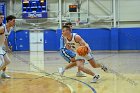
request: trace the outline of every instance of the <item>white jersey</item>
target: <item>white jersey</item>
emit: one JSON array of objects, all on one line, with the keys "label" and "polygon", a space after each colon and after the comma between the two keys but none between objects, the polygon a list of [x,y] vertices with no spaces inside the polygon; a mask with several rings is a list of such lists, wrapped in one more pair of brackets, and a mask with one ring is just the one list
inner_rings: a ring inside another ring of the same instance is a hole
[{"label": "white jersey", "polygon": [[[76,54],[76,55],[75,59],[78,60],[79,59],[83,59],[83,58],[87,60],[93,59],[93,54],[92,56],[91,49],[88,54],[84,56],[79,56],[76,51],[79,46],[81,46],[79,42],[78,44],[75,40],[75,36],[78,35],[76,33],[72,33],[72,39],[70,40],[66,39],[66,43],[70,45],[72,50],[77,53]],[[90,49],[87,43],[86,47],[87,45],[89,49]]]},{"label": "white jersey", "polygon": [[[5,40],[5,31],[2,35],[1,33],[0,36],[0,54],[3,54],[3,49],[2,48],[4,44]],[[4,28],[7,28],[4,26],[6,25],[1,25],[5,27]],[[4,31],[6,30],[4,29]]]},{"label": "white jersey", "polygon": [[72,39],[70,40],[66,39],[66,43],[70,45],[71,49],[76,52],[76,49],[81,45],[75,41],[75,35],[76,37],[77,33],[72,33]]},{"label": "white jersey", "polygon": [[7,39],[10,34],[12,30],[10,28],[9,32],[6,28],[6,25],[4,23],[5,31],[5,35]]}]

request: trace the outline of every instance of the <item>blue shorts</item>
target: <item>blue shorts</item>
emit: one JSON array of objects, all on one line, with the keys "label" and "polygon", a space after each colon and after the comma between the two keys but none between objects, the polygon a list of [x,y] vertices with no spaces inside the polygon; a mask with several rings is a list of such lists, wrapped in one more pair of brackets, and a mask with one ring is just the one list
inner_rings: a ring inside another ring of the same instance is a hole
[{"label": "blue shorts", "polygon": [[71,58],[74,58],[76,55],[76,53],[71,50],[65,49],[67,48],[63,48],[61,49],[60,50],[60,54],[66,61],[70,63],[71,62]]}]

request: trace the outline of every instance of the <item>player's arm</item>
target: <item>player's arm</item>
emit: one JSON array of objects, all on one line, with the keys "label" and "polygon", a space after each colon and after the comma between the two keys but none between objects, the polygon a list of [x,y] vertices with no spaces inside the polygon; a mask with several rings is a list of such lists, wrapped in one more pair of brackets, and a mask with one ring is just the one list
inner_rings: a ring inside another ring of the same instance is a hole
[{"label": "player's arm", "polygon": [[80,37],[82,36],[76,35],[75,37],[75,41],[81,45],[82,46],[88,46],[88,44]]},{"label": "player's arm", "polygon": [[0,26],[0,34],[4,34],[4,27],[2,26]]},{"label": "player's arm", "polygon": [[77,35],[75,37],[75,41],[81,45],[82,46],[87,46],[89,51],[91,50],[89,46],[84,40],[81,36]]},{"label": "player's arm", "polygon": [[11,52],[11,50],[8,45],[8,41],[7,38],[6,38],[4,43],[7,51],[10,52]]}]

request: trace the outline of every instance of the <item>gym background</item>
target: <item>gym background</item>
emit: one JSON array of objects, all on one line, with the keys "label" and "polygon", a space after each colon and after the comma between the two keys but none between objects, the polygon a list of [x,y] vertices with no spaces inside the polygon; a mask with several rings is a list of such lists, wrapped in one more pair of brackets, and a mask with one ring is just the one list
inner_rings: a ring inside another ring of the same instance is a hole
[{"label": "gym background", "polygon": [[10,15],[14,15],[17,17],[16,21],[16,25],[9,37],[8,40],[9,45],[12,46],[12,50],[15,51],[59,51],[59,39],[61,35],[61,28],[64,23],[68,22],[72,22],[73,26],[73,32],[75,32],[81,35],[90,46],[92,50],[103,51],[127,51],[125,50],[134,51],[134,50],[139,51],[140,49],[140,10],[139,12],[140,6],[140,1],[138,0],[0,0],[0,11],[4,13],[6,15],[4,16]]}]

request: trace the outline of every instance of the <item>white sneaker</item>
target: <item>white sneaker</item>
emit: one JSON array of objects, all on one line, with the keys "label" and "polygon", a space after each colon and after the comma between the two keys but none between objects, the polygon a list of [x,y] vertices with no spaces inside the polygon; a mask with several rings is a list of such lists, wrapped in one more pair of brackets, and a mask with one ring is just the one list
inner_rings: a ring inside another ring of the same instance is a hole
[{"label": "white sneaker", "polygon": [[100,75],[94,75],[93,77],[93,81],[92,79],[91,83],[95,83],[100,79]]},{"label": "white sneaker", "polygon": [[66,70],[62,67],[57,69],[59,70],[58,71],[60,75],[63,75],[65,71]]},{"label": "white sneaker", "polygon": [[1,78],[12,78],[10,76],[5,73],[2,73],[1,76]]},{"label": "white sneaker", "polygon": [[106,66],[102,65],[101,69],[105,72],[108,72],[108,68]]},{"label": "white sneaker", "polygon": [[76,75],[76,77],[86,77],[86,75],[81,72],[77,72]]}]

